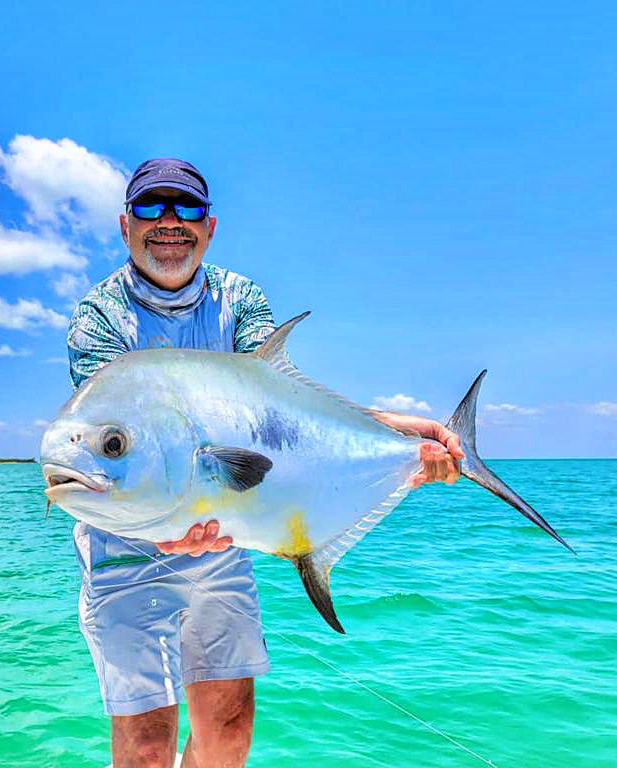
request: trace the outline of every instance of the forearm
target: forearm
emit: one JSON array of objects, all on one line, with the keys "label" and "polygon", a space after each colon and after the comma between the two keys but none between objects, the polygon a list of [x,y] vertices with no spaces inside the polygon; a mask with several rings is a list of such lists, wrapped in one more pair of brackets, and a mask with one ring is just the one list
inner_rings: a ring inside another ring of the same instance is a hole
[{"label": "forearm", "polygon": [[464,453],[461,448],[459,436],[437,421],[407,414],[377,411],[372,411],[375,419],[407,436],[414,436],[437,441],[444,446],[455,460],[460,460],[464,458]]},{"label": "forearm", "polygon": [[418,436],[428,438],[435,438],[438,430],[442,425],[433,420],[406,414],[374,410],[371,413],[376,420],[408,436]]}]

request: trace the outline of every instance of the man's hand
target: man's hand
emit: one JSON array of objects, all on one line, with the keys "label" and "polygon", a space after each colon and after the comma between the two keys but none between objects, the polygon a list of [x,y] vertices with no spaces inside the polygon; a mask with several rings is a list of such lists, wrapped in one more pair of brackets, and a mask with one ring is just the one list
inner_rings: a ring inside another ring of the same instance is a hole
[{"label": "man's hand", "polygon": [[414,489],[425,483],[440,482],[452,485],[458,480],[460,473],[458,461],[464,458],[464,454],[460,446],[460,440],[458,436],[437,421],[394,413],[375,411],[374,417],[379,421],[394,429],[408,435],[417,435],[440,442],[444,448],[431,444],[420,445],[419,454],[422,465],[420,470],[408,478],[407,485]]},{"label": "man's hand", "polygon": [[219,524],[217,520],[211,520],[206,525],[200,524],[193,525],[182,539],[175,541],[158,542],[156,545],[163,554],[188,554],[197,557],[207,552],[220,552],[225,550],[234,542],[231,536],[225,536],[218,538]]}]

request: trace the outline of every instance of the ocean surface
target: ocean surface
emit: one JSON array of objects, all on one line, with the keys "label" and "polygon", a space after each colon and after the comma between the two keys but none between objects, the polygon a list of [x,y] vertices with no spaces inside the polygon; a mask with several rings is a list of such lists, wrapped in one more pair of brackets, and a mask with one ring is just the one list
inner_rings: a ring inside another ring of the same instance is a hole
[{"label": "ocean surface", "polygon": [[[617,460],[489,461],[492,468],[548,519],[577,552],[575,556],[487,492],[463,479],[452,489],[441,485],[419,489],[337,565],[332,574],[332,595],[347,636],[333,633],[312,607],[292,566],[273,557],[254,556],[272,672],[257,682],[257,712],[249,768],[280,766],[470,768],[491,763],[500,768],[615,768],[617,764]],[[100,768],[110,762],[108,718],[102,713],[97,681],[75,617],[80,577],[71,542],[72,519],[54,506],[47,521],[39,465],[0,465],[0,765],[4,768]],[[185,705],[181,706],[181,745],[188,732]]]}]

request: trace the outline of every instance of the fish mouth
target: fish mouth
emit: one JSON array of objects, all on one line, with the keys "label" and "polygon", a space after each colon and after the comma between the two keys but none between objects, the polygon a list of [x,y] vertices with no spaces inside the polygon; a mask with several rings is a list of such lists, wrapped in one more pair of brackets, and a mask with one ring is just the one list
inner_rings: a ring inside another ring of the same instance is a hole
[{"label": "fish mouth", "polygon": [[45,463],[42,468],[44,478],[47,486],[44,492],[49,499],[65,492],[86,491],[93,491],[101,493],[107,490],[111,487],[111,482],[107,477],[103,475],[99,477],[89,476],[74,469],[55,464]]}]

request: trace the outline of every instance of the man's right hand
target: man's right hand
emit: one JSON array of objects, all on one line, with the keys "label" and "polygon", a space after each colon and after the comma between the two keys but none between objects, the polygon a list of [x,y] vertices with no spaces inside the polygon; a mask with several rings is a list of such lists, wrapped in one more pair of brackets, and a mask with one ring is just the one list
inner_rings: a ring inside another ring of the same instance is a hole
[{"label": "man's right hand", "polygon": [[225,536],[218,538],[219,524],[217,520],[211,520],[206,524],[197,524],[191,527],[185,536],[180,540],[155,543],[159,550],[165,554],[186,554],[197,557],[207,552],[220,552],[225,550],[234,542],[231,536]]}]

